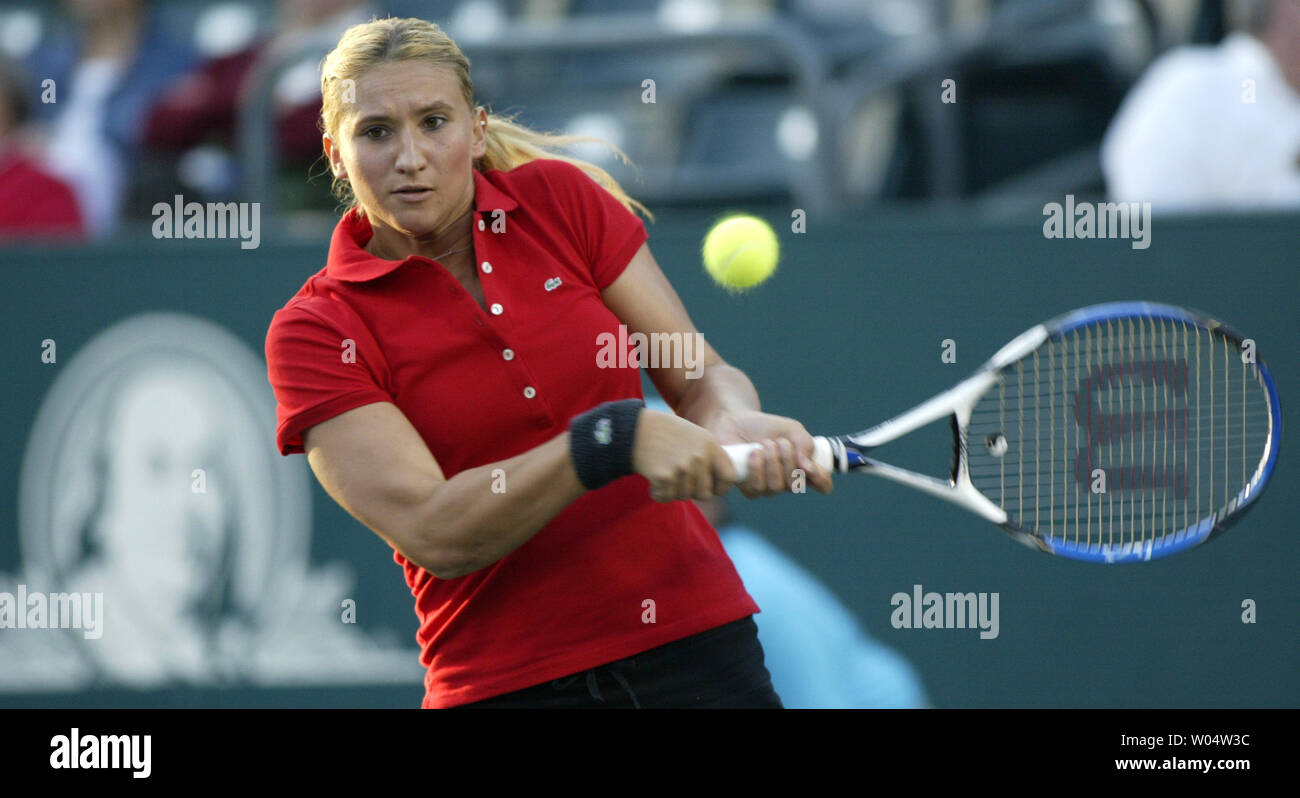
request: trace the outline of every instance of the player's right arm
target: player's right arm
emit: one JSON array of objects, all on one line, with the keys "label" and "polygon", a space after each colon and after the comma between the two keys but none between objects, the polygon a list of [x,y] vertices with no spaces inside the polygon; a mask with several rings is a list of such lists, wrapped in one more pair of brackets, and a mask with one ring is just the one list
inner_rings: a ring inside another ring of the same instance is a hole
[{"label": "player's right arm", "polygon": [[[313,426],[303,433],[304,447],[312,469],[320,483],[336,502],[409,560],[441,579],[455,578],[484,568],[520,547],[585,491],[572,464],[568,431],[518,456],[463,471],[448,479],[409,419],[392,403],[378,402],[360,406]],[[660,501],[707,497],[729,490],[731,483],[713,481],[714,468],[731,469],[725,454],[709,431],[669,414],[645,410],[640,415],[633,452],[634,470],[651,481],[653,498]],[[505,472],[505,492],[492,491],[495,469]]]}]

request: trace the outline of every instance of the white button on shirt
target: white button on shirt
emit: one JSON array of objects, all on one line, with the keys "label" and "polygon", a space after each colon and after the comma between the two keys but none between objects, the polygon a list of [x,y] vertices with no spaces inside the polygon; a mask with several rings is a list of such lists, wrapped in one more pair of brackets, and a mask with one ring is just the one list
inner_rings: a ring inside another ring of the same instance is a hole
[{"label": "white button on shirt", "polygon": [[536,393],[535,389],[531,386],[529,386],[524,389],[523,393],[525,397],[530,399],[535,397]]},{"label": "white button on shirt", "polygon": [[502,353],[503,358],[508,361],[513,360],[515,354],[511,348],[505,348]]},{"label": "white button on shirt", "polygon": [[486,261],[481,264],[481,268],[484,273],[492,273],[492,265]]},{"label": "white button on shirt", "polygon": [[501,315],[503,312],[503,308],[501,304],[497,303],[493,303],[490,308],[491,313],[494,315]]},{"label": "white button on shirt", "polygon": [[483,219],[479,219],[478,224],[478,229],[482,232],[485,228],[485,222]]}]

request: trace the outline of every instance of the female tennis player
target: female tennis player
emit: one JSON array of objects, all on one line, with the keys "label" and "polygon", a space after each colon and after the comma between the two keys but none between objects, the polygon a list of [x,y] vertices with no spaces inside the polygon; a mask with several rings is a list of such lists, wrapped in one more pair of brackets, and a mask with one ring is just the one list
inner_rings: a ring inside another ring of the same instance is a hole
[{"label": "female tennis player", "polygon": [[304,452],[321,485],[341,506],[389,543],[415,597],[427,707],[778,707],[751,616],[757,611],[708,522],[690,499],[724,494],[737,480],[722,443],[762,442],[739,489],[751,498],[786,491],[801,468],[813,489],[830,492],[831,477],[812,462],[813,439],[798,421],[762,413],[752,382],[706,345],[698,380],[683,363],[660,363],[649,375],[677,415],[644,410],[639,368],[613,368],[599,355],[601,334],[695,333],[695,326],[649,251],[637,204],[601,168],[556,154],[574,138],[540,134],[476,107],[467,58],[436,24],[391,17],[352,27],[322,63],[323,148],[348,209],[334,231],[326,263],[271,321],[266,343],[269,376],[278,401],[277,445],[283,454]]}]

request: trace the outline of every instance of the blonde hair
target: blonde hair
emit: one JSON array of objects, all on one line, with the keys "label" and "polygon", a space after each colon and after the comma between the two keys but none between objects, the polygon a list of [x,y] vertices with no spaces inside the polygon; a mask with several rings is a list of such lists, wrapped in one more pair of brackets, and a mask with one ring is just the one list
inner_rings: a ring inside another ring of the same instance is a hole
[{"label": "blonde hair", "polygon": [[[416,60],[449,69],[459,81],[464,101],[471,112],[476,108],[469,60],[450,37],[436,24],[421,19],[388,17],[354,25],[345,32],[336,46],[323,60],[321,66],[322,109],[320,123],[322,131],[337,141],[344,104],[344,91],[369,69],[380,64]],[[622,150],[607,141],[587,136],[553,134],[536,131],[515,122],[513,116],[500,116],[489,113],[486,129],[487,147],[485,155],[474,161],[474,168],[481,172],[496,169],[506,171],[539,158],[562,160],[576,166],[609,192],[632,213],[640,212],[653,221],[653,216],[643,204],[629,196],[607,171],[591,163],[558,153],[561,148],[580,142],[595,142],[611,148],[624,163],[631,163]],[[351,210],[359,206],[346,180],[334,177],[331,192]]]}]

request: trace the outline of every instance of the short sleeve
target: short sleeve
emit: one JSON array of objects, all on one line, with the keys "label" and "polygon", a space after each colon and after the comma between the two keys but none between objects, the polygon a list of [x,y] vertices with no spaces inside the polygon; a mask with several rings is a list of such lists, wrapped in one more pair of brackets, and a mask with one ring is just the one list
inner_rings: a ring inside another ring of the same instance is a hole
[{"label": "short sleeve", "polygon": [[360,321],[330,321],[299,303],[276,312],[268,331],[265,347],[269,378],[277,403],[276,446],[283,455],[305,452],[301,434],[312,426],[356,407],[377,402],[393,402],[393,397],[380,386],[387,384],[387,369],[377,345]]},{"label": "short sleeve", "polygon": [[549,159],[544,173],[553,197],[559,199],[559,206],[573,229],[578,246],[584,256],[596,286],[602,291],[615,281],[648,238],[643,222],[607,190],[575,165],[556,159]]}]

